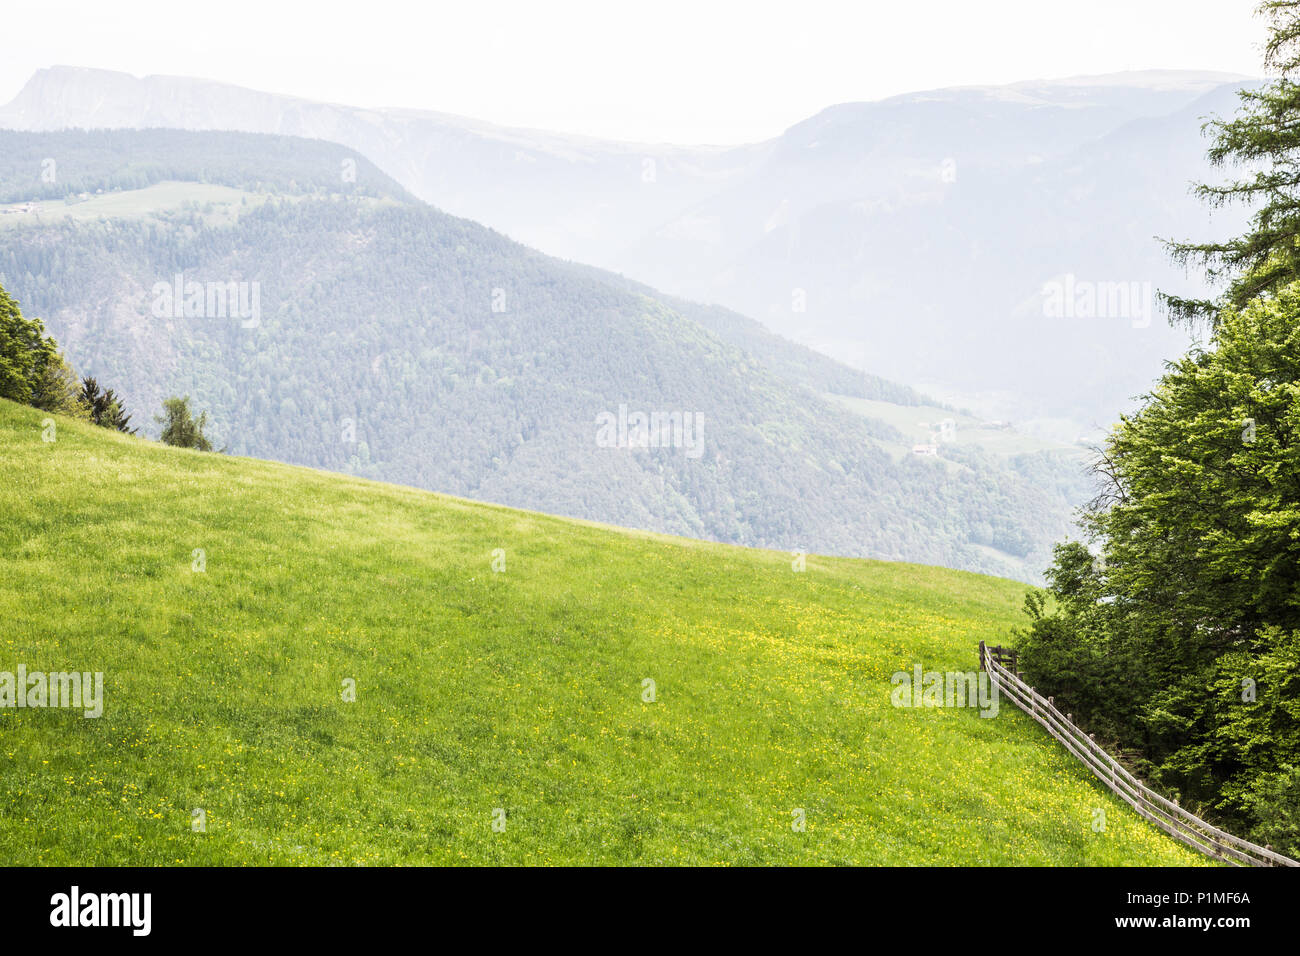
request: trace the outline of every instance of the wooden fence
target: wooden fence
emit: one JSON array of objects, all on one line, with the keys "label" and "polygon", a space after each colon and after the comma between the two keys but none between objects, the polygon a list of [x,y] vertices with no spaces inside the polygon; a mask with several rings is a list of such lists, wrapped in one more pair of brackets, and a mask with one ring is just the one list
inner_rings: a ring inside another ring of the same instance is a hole
[{"label": "wooden fence", "polygon": [[1040,695],[1021,679],[1015,668],[1015,652],[1001,647],[987,647],[982,640],[979,645],[980,669],[987,672],[1001,695],[1009,699],[1041,725],[1075,757],[1085,764],[1109,789],[1131,806],[1143,817],[1173,837],[1211,857],[1235,865],[1300,867],[1297,861],[1227,833],[1202,820],[1149,788],[1123,767],[1092,738],[1074,724],[1070,715],[1063,714],[1056,708],[1053,698]]}]

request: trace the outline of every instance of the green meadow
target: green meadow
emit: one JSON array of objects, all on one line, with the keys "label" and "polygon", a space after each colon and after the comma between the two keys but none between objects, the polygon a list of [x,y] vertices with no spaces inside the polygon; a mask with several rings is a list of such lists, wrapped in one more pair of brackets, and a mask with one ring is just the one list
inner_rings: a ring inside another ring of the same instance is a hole
[{"label": "green meadow", "polygon": [[[166,181],[138,189],[112,191],[90,195],[86,200],[68,203],[61,200],[49,200],[20,203],[0,204],[0,228],[56,223],[69,220],[81,222],[152,219],[192,212],[199,214],[208,226],[229,225],[245,212],[272,200],[293,202],[301,200],[302,195],[285,195],[239,189],[217,184]],[[391,205],[391,200],[362,196],[354,200],[367,206]]]},{"label": "green meadow", "polygon": [[1135,816],[1008,701],[993,720],[973,709],[893,707],[891,675],[900,670],[974,670],[978,641],[1001,642],[1019,622],[1024,584],[930,567],[809,556],[801,573],[790,556],[597,526],[279,464],[173,449],[60,417],[43,436],[43,413],[0,401],[0,670],[103,672],[103,716],[92,720],[71,709],[0,708],[0,863],[14,865],[752,864],[1150,865],[1204,861]]}]

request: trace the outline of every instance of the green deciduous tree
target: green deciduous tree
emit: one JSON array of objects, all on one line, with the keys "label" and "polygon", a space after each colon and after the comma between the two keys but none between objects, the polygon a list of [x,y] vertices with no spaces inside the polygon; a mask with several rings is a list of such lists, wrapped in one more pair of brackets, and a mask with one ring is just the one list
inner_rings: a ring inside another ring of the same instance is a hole
[{"label": "green deciduous tree", "polygon": [[43,323],[38,319],[23,316],[18,304],[0,287],[0,397],[49,411],[73,415],[81,415],[76,377],[52,338],[45,335]]},{"label": "green deciduous tree", "polygon": [[24,404],[30,404],[39,369],[43,367],[46,340],[42,323],[37,319],[30,319],[23,316],[17,302],[0,287],[0,396]]},{"label": "green deciduous tree", "polygon": [[1257,796],[1260,783],[1287,765],[1300,765],[1300,286],[1299,281],[1245,307],[1221,311],[1211,349],[1195,351],[1173,365],[1138,413],[1123,419],[1109,438],[1105,459],[1106,491],[1084,521],[1099,554],[1077,543],[1059,546],[1048,580],[1052,606],[1036,594],[1028,602],[1031,625],[1017,640],[1028,673],[1098,731],[1142,753],[1160,783],[1244,826],[1286,831],[1285,821],[1259,815],[1284,811],[1287,801]]},{"label": "green deciduous tree", "polygon": [[55,347],[52,339],[47,339],[38,356],[30,405],[40,409],[81,418],[87,417],[86,409],[79,401],[80,388],[76,374],[64,356]]},{"label": "green deciduous tree", "polygon": [[169,445],[203,451],[211,451],[213,447],[210,440],[204,435],[204,429],[207,423],[207,412],[202,412],[196,420],[191,410],[189,396],[169,398],[163,401],[164,415],[154,417],[156,421],[164,426],[160,437],[162,442]]}]

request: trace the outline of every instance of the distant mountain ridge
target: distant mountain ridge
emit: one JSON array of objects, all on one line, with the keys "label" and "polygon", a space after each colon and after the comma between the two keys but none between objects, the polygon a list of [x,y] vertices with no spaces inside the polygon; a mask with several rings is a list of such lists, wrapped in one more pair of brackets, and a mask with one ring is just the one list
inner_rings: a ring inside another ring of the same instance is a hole
[{"label": "distant mountain ridge", "polygon": [[[1043,286],[1072,277],[1080,282],[1195,291],[1153,238],[1205,230],[1208,218],[1186,187],[1191,180],[1217,176],[1203,161],[1202,116],[1231,110],[1244,77],[1192,71],[1158,71],[931,91],[829,107],[770,141],[728,149],[618,143],[500,126],[440,113],[324,104],[199,80],[59,67],[40,71],[0,114],[0,127],[29,130],[87,127],[231,129],[317,138],[352,148],[417,196],[449,212],[482,222],[544,252],[613,270],[690,301],[715,302],[762,321],[768,328],[854,365],[1066,441],[1111,421],[1188,342],[1156,316],[1099,316],[1096,321],[1058,321],[1043,313]],[[1128,154],[1142,130],[1164,130],[1147,153]],[[1240,214],[1232,209],[1217,215],[1216,234],[1233,228]]]}]

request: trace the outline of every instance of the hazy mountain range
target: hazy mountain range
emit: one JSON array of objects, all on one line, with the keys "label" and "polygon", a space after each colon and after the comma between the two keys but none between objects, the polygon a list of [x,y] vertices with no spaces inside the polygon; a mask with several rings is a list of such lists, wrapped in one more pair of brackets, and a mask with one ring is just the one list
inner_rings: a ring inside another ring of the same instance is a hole
[{"label": "hazy mountain range", "polygon": [[[48,326],[77,368],[118,391],[148,434],[162,397],[187,393],[210,417],[214,439],[232,452],[317,466],[535,510],[754,546],[908,560],[1034,579],[1084,491],[1079,455],[936,406],[914,391],[782,340],[740,314],[679,299],[599,269],[548,257],[477,223],[448,215],[420,201],[357,153],[331,143],[264,134],[117,129],[44,133],[0,131],[0,284]],[[919,456],[913,446],[942,430],[944,437]]]},{"label": "hazy mountain range", "polygon": [[495,125],[431,112],[322,104],[199,80],[59,67],[40,71],[0,114],[0,127],[24,130],[167,127],[286,134],[334,142],[356,150],[421,200],[477,221],[547,253],[611,269],[687,299],[718,303],[762,321],[769,328],[875,373],[1065,441],[1113,419],[1189,341],[1154,310],[1155,290],[1197,288],[1169,263],[1155,238],[1224,235],[1242,220],[1234,210],[1210,216],[1188,192],[1189,181],[1216,177],[1203,160],[1202,118],[1232,112],[1243,77],[1191,72],[1153,72],[935,91],[830,107],[771,141],[733,148],[624,144]]}]

